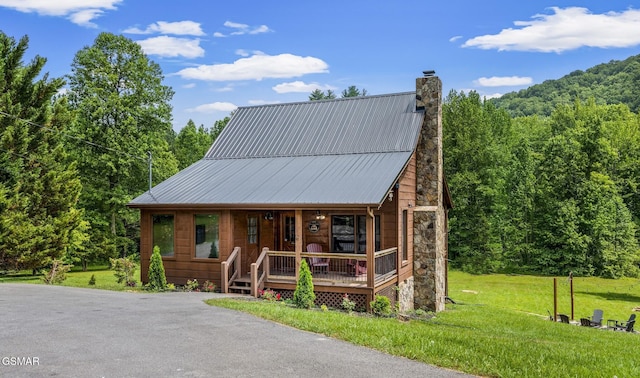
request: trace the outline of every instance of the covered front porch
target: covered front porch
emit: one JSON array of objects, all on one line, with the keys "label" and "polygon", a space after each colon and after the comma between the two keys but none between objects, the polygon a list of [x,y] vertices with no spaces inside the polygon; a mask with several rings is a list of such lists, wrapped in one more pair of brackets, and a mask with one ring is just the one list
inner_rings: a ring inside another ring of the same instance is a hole
[{"label": "covered front porch", "polygon": [[395,293],[387,288],[394,288],[398,278],[397,259],[397,247],[374,252],[373,263],[369,263],[364,254],[314,253],[308,252],[274,251],[264,248],[257,261],[251,264],[251,269],[248,275],[241,275],[242,250],[237,246],[228,260],[222,263],[222,292],[227,293],[233,291],[249,293],[257,298],[261,290],[268,288],[278,291],[286,298],[290,297],[295,289],[298,277],[299,268],[302,258],[306,260],[312,273],[314,288],[322,303],[338,307],[343,295],[347,294],[364,309],[374,295],[380,293],[386,295],[395,303]]},{"label": "covered front porch", "polygon": [[[236,246],[226,260],[221,262],[221,292],[242,292],[256,297],[266,288],[275,290],[287,297],[287,293],[295,290],[301,262],[305,260],[311,271],[315,290],[319,293],[334,293],[327,301],[334,304],[345,294],[360,296],[365,306],[381,289],[398,284],[399,267],[410,268],[400,255],[397,243],[398,224],[396,208],[390,204],[383,209],[362,208],[358,209],[324,209],[320,211],[308,209],[290,210],[291,218],[286,211],[274,212],[275,218],[271,219],[271,212],[260,211],[261,230],[256,233],[263,240],[271,240],[271,230],[276,229],[274,243],[263,243],[291,249],[262,247],[258,253],[252,252],[252,245]],[[236,213],[239,218],[254,217],[252,213]]]}]

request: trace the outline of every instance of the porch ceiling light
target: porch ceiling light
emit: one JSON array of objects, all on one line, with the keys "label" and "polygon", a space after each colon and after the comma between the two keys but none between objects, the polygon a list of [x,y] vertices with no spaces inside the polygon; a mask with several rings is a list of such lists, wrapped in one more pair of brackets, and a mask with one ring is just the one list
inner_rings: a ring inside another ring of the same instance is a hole
[{"label": "porch ceiling light", "polygon": [[268,212],[264,215],[264,219],[269,221],[272,220],[273,220],[273,216],[272,212]]},{"label": "porch ceiling light", "polygon": [[318,210],[316,212],[316,219],[319,220],[323,220],[325,219],[325,215],[323,214]]}]

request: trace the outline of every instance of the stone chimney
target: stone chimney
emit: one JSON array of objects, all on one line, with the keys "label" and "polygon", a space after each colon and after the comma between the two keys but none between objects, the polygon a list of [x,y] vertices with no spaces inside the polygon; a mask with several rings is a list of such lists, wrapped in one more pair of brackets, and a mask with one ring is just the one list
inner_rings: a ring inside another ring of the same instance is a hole
[{"label": "stone chimney", "polygon": [[414,307],[432,311],[442,311],[445,307],[446,288],[447,226],[443,192],[442,110],[442,82],[433,71],[424,71],[424,77],[416,78],[416,111],[424,111],[424,117],[416,152],[416,205],[413,210],[414,230],[413,250],[414,254]]}]

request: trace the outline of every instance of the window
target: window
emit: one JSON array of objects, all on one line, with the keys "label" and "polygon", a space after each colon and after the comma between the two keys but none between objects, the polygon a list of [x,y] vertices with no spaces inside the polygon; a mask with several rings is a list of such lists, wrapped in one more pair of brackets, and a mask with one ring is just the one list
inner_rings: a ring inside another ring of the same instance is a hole
[{"label": "window", "polygon": [[194,216],[195,220],[195,258],[219,258],[219,214],[198,214]]},{"label": "window", "polygon": [[174,254],[174,216],[170,214],[158,214],[152,216],[152,233],[153,247],[158,246],[160,250],[160,254],[165,257],[172,257]]},{"label": "window", "polygon": [[257,244],[258,242],[258,218],[255,216],[250,216],[248,219],[248,229],[247,227],[248,243],[251,244]]},{"label": "window", "polygon": [[295,217],[291,216],[285,216],[284,219],[284,241],[293,244],[295,243]]},{"label": "window", "polygon": [[[333,243],[332,247],[332,251],[345,252],[366,253],[366,215],[334,215],[332,218],[332,239]],[[376,214],[374,227],[375,231],[375,251],[380,250],[380,216]]]},{"label": "window", "polygon": [[408,260],[408,211],[403,209],[402,214],[402,260],[404,261]]}]

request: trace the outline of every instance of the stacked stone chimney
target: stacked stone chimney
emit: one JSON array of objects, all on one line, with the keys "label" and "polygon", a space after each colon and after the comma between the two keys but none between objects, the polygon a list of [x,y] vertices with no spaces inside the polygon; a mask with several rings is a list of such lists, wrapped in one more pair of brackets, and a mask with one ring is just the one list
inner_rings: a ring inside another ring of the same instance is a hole
[{"label": "stacked stone chimney", "polygon": [[414,225],[414,268],[414,307],[432,311],[442,311],[445,307],[446,288],[447,228],[443,189],[442,112],[442,81],[431,71],[424,71],[426,76],[416,79],[416,111],[424,111],[424,118],[416,152],[417,176],[416,205],[413,211]]}]

